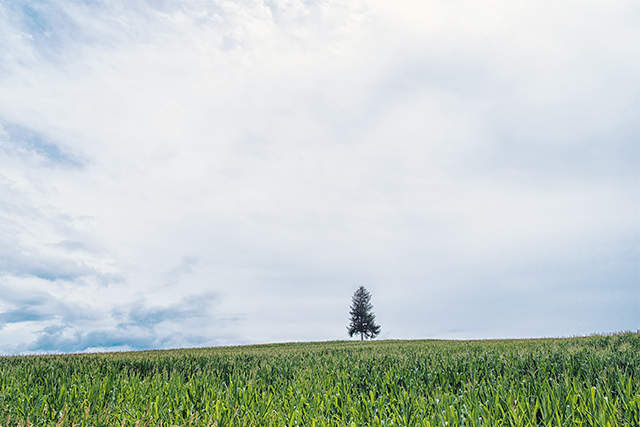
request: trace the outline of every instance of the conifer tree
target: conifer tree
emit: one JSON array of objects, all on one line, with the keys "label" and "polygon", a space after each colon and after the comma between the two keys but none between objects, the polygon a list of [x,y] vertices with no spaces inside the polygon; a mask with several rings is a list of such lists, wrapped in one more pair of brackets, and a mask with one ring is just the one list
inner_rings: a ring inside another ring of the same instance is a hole
[{"label": "conifer tree", "polygon": [[375,338],[380,332],[380,325],[375,325],[375,316],[372,310],[373,306],[370,302],[371,296],[364,286],[360,286],[355,292],[352,298],[352,302],[350,311],[351,319],[351,324],[347,327],[349,336],[351,337],[355,334],[360,334],[362,340],[365,338]]}]

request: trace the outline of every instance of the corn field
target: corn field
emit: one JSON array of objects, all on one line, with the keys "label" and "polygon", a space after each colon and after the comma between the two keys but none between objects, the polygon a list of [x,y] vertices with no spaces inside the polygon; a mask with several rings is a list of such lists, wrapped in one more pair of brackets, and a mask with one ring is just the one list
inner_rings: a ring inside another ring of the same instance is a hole
[{"label": "corn field", "polygon": [[305,343],[198,349],[115,353],[9,357],[0,357],[0,426],[337,426],[640,426],[640,336],[637,332],[575,338],[555,339],[476,341],[394,341]]}]

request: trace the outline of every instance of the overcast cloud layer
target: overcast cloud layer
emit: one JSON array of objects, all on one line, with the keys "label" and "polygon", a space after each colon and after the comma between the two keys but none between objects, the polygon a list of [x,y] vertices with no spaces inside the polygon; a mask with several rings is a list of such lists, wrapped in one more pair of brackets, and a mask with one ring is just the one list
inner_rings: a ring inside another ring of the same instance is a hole
[{"label": "overcast cloud layer", "polygon": [[74,352],[345,339],[350,297],[359,285],[369,288],[383,338],[482,338],[564,336],[638,329],[640,325],[640,171],[639,5],[638,1],[440,1],[316,0],[162,1],[0,0],[0,353]]}]

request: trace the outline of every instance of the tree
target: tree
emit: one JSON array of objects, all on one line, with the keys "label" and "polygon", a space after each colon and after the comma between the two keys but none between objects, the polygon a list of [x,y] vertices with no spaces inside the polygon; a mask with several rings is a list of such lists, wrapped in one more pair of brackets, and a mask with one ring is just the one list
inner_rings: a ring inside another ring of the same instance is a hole
[{"label": "tree", "polygon": [[370,302],[371,296],[364,286],[360,286],[353,295],[350,313],[351,317],[351,324],[347,327],[349,336],[351,337],[355,334],[360,334],[362,340],[365,338],[375,338],[380,332],[380,325],[375,325],[375,316],[372,310],[373,306]]}]

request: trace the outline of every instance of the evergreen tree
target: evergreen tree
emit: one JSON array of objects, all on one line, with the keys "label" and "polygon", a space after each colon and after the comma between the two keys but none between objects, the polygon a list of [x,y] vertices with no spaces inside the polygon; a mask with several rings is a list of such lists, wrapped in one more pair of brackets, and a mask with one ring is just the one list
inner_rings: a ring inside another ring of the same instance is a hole
[{"label": "evergreen tree", "polygon": [[360,334],[362,340],[365,338],[375,338],[380,332],[380,326],[375,324],[375,316],[372,311],[373,306],[370,302],[371,296],[369,292],[362,286],[360,286],[353,295],[350,313],[351,317],[351,323],[348,327],[348,333],[351,338],[354,334]]}]

